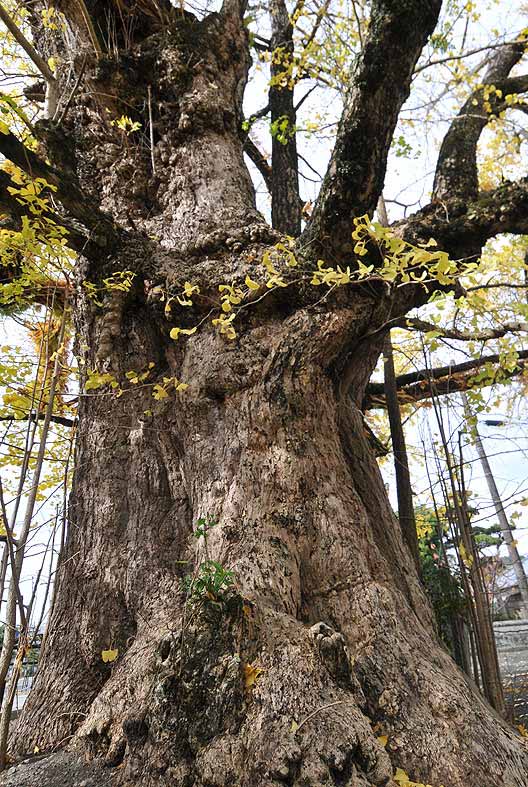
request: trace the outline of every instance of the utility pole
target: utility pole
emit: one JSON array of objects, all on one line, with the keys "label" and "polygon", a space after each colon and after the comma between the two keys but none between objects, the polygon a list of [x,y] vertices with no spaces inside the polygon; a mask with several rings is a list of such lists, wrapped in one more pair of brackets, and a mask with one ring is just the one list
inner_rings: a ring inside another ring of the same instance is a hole
[{"label": "utility pole", "polygon": [[[504,509],[479,432],[475,423],[473,429],[474,443],[482,466],[488,487],[498,519],[501,532],[504,539],[515,574],[521,597],[524,616],[528,619],[528,581],[513,535],[512,530]],[[466,418],[472,417],[466,395],[462,394]]]},{"label": "utility pole", "polygon": [[419,575],[421,571],[412,490],[406,446],[398,399],[391,338],[389,330],[384,347],[384,377],[385,395],[389,419],[395,471],[398,505],[398,517],[403,537],[410,551]]},{"label": "utility pole", "polygon": [[[398,399],[391,333],[389,329],[384,346],[384,383],[395,469],[398,505],[398,518],[403,538],[409,549],[419,575],[421,575],[421,568],[413,499],[408,459],[399,403]],[[379,220],[383,226],[388,227],[389,223],[385,201],[382,193],[379,199],[377,207]]]}]

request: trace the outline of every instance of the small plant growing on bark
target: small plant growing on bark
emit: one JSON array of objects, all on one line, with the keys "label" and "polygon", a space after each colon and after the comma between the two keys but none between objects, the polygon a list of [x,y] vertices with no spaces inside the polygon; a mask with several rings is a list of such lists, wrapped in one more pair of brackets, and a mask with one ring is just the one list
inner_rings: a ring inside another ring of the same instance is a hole
[{"label": "small plant growing on bark", "polygon": [[204,541],[205,560],[198,565],[193,575],[188,575],[184,577],[182,584],[186,594],[188,603],[195,604],[208,600],[215,602],[221,602],[234,584],[234,573],[227,569],[218,562],[213,560],[209,557],[207,540],[209,531],[219,523],[209,518],[200,518],[197,523],[197,527],[193,534],[196,539],[203,537]]},{"label": "small plant growing on bark", "polygon": [[184,581],[184,585],[188,598],[188,602],[195,603],[207,599],[214,601],[221,601],[228,591],[234,584],[234,576],[232,571],[226,569],[218,562],[211,560],[206,560],[200,564],[195,575],[185,577]]}]

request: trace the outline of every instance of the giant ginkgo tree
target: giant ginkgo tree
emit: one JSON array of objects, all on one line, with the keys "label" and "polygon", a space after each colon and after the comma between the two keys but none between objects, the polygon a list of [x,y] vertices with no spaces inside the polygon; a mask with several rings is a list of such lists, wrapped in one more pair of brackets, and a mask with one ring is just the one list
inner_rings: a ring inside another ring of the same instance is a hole
[{"label": "giant ginkgo tree", "polygon": [[[384,184],[388,155],[419,57],[437,26],[442,0],[378,0],[350,5],[350,19],[363,30],[347,66],[346,92],[331,159],[313,209],[303,207],[299,192],[296,122],[295,27],[304,3],[269,2],[269,23],[256,33],[243,0],[227,0],[215,11],[194,12],[162,0],[35,0],[19,3],[27,16],[17,23],[10,3],[11,33],[38,76],[24,92],[29,100],[45,99],[45,117],[30,119],[8,102],[0,130],[2,239],[2,275],[9,294],[45,305],[47,288],[54,287],[53,309],[72,314],[81,387],[76,424],[75,471],[54,604],[39,673],[12,740],[11,755],[39,752],[38,760],[17,771],[11,784],[102,784],[270,787],[274,785],[387,785],[410,780],[441,787],[523,787],[527,782],[528,752],[522,738],[478,695],[441,646],[414,563],[390,506],[361,410],[389,329],[439,291],[456,291],[461,277],[476,274],[483,246],[500,233],[528,234],[528,179],[500,182],[483,192],[479,187],[476,146],[489,122],[522,106],[528,78],[523,72],[524,37],[516,35],[492,49],[442,141],[430,203],[390,228],[372,221]],[[273,140],[271,164],[259,149],[241,109],[252,54],[266,50],[271,56],[270,107]],[[271,188],[273,227],[257,211],[244,149]],[[307,46],[329,34],[330,3],[322,3],[303,39]],[[53,259],[73,250],[55,282],[38,278],[44,261]],[[296,67],[324,80],[332,46],[325,55]],[[335,40],[346,48],[347,26],[340,24]]]}]

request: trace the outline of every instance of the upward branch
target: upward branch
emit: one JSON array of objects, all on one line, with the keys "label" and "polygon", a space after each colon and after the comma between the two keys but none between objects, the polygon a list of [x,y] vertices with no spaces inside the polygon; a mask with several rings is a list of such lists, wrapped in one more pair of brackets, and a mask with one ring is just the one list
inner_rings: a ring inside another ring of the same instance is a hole
[{"label": "upward branch", "polygon": [[271,66],[271,82],[269,94],[272,128],[272,168],[271,172],[272,226],[280,231],[293,236],[299,236],[301,229],[301,208],[299,196],[299,183],[296,132],[296,113],[294,105],[294,93],[287,71],[286,62],[293,57],[293,26],[284,0],[271,0],[270,7],[272,31],[271,46],[273,54]]},{"label": "upward branch", "polygon": [[455,197],[466,199],[474,199],[478,193],[477,144],[483,131],[490,119],[506,108],[504,98],[507,94],[522,93],[528,91],[528,77],[522,77],[507,79],[508,75],[521,58],[525,49],[525,43],[518,42],[497,50],[484,77],[483,84],[471,94],[452,123],[443,141],[439,155],[433,189],[434,197],[439,200],[451,199]]},{"label": "upward branch", "polygon": [[310,222],[304,235],[305,244],[314,247],[314,253],[330,261],[340,261],[350,255],[352,249],[351,234],[353,217],[374,211],[383,186],[388,154],[399,112],[409,93],[413,71],[423,47],[436,24],[442,0],[411,0],[403,4],[394,0],[377,0],[373,3],[369,32],[355,72],[351,76],[351,85],[340,122],[334,151]]}]

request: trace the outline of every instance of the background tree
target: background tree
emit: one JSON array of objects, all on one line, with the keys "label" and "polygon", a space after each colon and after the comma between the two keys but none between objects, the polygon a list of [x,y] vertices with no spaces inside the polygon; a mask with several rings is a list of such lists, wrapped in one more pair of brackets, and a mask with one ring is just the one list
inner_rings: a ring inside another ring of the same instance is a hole
[{"label": "background tree", "polygon": [[[377,394],[367,386],[388,332],[438,289],[456,290],[465,275],[476,275],[484,243],[501,233],[527,233],[528,184],[524,179],[478,188],[477,145],[484,128],[528,90],[527,77],[510,75],[525,55],[523,35],[488,53],[484,81],[473,83],[439,153],[432,201],[388,231],[370,221],[382,192],[389,152],[421,52],[438,24],[441,0],[377,1],[349,9],[359,47],[339,63],[348,83],[331,160],[311,215],[296,239],[279,234],[299,230],[292,128],[296,105],[288,94],[270,96],[272,124],[283,135],[284,149],[272,146],[271,193],[292,211],[272,206],[274,229],[257,213],[251,179],[245,166],[242,104],[252,46],[243,1],[226,0],[218,11],[191,12],[160,0],[61,0],[55,4],[22,2],[40,60],[28,55],[46,83],[30,95],[47,95],[47,119],[22,118],[9,104],[0,134],[3,235],[2,270],[9,297],[47,292],[50,282],[40,278],[66,246],[78,254],[60,267],[62,308],[72,307],[81,386],[68,534],[39,675],[18,727],[13,751],[56,750],[67,744],[73,753],[48,758],[13,776],[52,785],[61,771],[74,785],[88,778],[81,752],[104,759],[117,783],[213,785],[389,784],[405,770],[416,781],[454,785],[525,785],[528,755],[522,740],[476,694],[440,644],[414,564],[390,507],[364,425],[360,406]],[[295,38],[296,10],[275,2],[270,8],[272,24],[275,90]],[[326,33],[321,21],[304,51]],[[95,784],[110,778],[94,764]],[[16,612],[14,599],[7,608],[8,622]],[[455,326],[458,339],[470,334]]]}]

